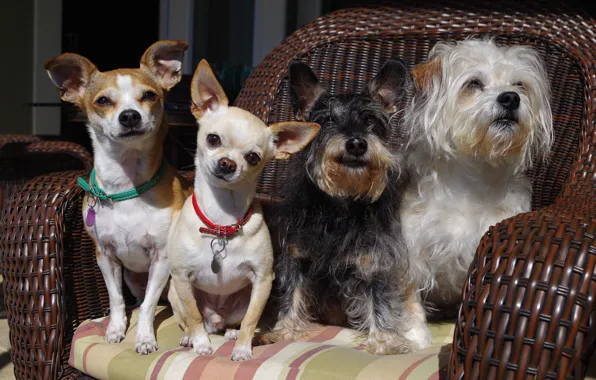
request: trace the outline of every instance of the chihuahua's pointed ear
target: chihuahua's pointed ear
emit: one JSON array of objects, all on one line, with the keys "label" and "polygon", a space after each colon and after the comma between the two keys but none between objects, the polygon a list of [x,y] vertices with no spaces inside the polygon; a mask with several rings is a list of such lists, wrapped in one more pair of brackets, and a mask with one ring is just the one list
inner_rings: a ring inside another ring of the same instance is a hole
[{"label": "chihuahua's pointed ear", "polygon": [[188,47],[188,43],[181,40],[163,40],[154,43],[146,50],[141,59],[140,64],[141,68],[145,68],[149,70],[160,86],[167,91],[180,82],[182,76],[181,72],[184,54]]},{"label": "chihuahua's pointed ear", "polygon": [[228,107],[228,99],[223,89],[219,83],[207,61],[203,58],[196,69],[191,82],[191,92],[192,104],[191,111],[197,120],[201,119],[206,113],[214,112],[221,107]]},{"label": "chihuahua's pointed ear", "polygon": [[437,57],[428,60],[419,64],[414,67],[412,71],[412,75],[416,92],[424,92],[430,90],[430,89],[435,81],[439,81],[441,79],[442,69],[442,57]]},{"label": "chihuahua's pointed ear", "polygon": [[291,96],[291,100],[296,119],[302,121],[307,121],[312,108],[318,99],[325,91],[325,90],[319,82],[316,76],[307,64],[299,61],[292,61],[289,66],[289,79]]},{"label": "chihuahua's pointed ear", "polygon": [[46,61],[44,66],[51,80],[59,90],[61,99],[67,102],[75,104],[79,104],[92,75],[98,68],[86,58],[74,53],[64,53]]},{"label": "chihuahua's pointed ear", "polygon": [[316,136],[320,129],[320,125],[315,123],[298,122],[292,121],[294,122],[283,122],[270,125],[274,138],[276,148],[275,155],[275,159],[287,159],[293,154],[298,152],[307,146]]},{"label": "chihuahua's pointed ear", "polygon": [[397,111],[397,107],[407,90],[407,86],[411,83],[411,78],[407,67],[404,61],[400,59],[389,59],[382,67],[379,73],[368,83],[367,88],[369,94],[373,99],[381,104],[387,112],[392,113]]}]

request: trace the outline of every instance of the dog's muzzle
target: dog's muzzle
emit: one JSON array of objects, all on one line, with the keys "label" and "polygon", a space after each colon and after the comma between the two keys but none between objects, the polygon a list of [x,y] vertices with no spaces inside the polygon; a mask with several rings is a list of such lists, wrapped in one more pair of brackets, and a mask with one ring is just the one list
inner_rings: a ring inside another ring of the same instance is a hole
[{"label": "dog's muzzle", "polygon": [[363,167],[367,165],[367,160],[364,158],[368,150],[368,142],[364,138],[355,137],[347,140],[344,145],[344,154],[340,158],[340,162],[345,166],[358,168],[359,167]]},{"label": "dog's muzzle", "polygon": [[142,128],[142,123],[141,125],[142,118],[141,114],[137,111],[132,109],[128,109],[121,112],[118,118],[119,123],[122,127],[122,131],[119,135],[119,137],[129,138],[130,137],[135,137],[143,135],[145,132]]},{"label": "dog's muzzle", "polygon": [[222,180],[228,180],[228,177],[232,175],[236,170],[237,166],[236,162],[226,157],[222,157],[224,158],[220,158],[215,169],[213,173],[216,177]]}]

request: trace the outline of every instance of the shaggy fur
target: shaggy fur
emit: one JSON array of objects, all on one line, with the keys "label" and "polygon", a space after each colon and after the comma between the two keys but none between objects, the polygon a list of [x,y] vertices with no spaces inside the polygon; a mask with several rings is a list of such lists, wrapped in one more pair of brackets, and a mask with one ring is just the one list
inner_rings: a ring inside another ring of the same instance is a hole
[{"label": "shaggy fur", "polygon": [[[442,308],[458,303],[465,278],[479,241],[488,228],[502,220],[530,210],[531,182],[523,172],[538,160],[545,159],[549,154],[553,137],[552,117],[549,102],[549,83],[537,52],[529,46],[499,46],[489,39],[470,39],[454,43],[440,43],[435,46],[427,60],[413,69],[416,91],[410,108],[406,113],[405,121],[409,137],[407,145],[408,168],[412,177],[412,182],[406,192],[401,213],[406,241],[412,257],[417,259],[411,264],[417,273],[416,277],[430,306]],[[503,97],[515,98],[515,104],[508,104]]]},{"label": "shaggy fur", "polygon": [[[271,211],[268,224],[273,230],[273,240],[277,245],[276,281],[279,294],[279,320],[268,341],[299,338],[313,321],[329,324],[350,326],[368,334],[368,351],[379,354],[401,353],[424,347],[429,341],[425,330],[423,341],[413,342],[405,337],[411,333],[410,327],[418,327],[418,320],[404,299],[408,283],[408,256],[401,236],[398,210],[403,186],[407,177],[403,169],[403,156],[388,149],[388,139],[391,127],[389,112],[395,112],[411,82],[405,64],[390,60],[361,93],[334,96],[324,90],[311,70],[303,62],[290,65],[290,80],[296,117],[320,124],[322,128],[315,140],[291,162],[281,194],[285,201]],[[353,138],[365,140],[366,153],[351,155],[347,146]]]}]

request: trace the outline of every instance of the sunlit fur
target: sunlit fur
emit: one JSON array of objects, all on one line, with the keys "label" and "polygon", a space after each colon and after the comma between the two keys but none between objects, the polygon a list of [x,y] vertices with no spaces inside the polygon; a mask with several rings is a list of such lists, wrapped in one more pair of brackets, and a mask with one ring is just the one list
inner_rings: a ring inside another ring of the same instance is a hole
[{"label": "sunlit fur", "polygon": [[[498,46],[492,39],[468,39],[455,43],[438,43],[431,52],[428,61],[416,67],[412,72],[416,82],[416,91],[405,117],[408,139],[407,146],[408,168],[412,176],[412,182],[408,188],[401,212],[406,242],[413,258],[419,258],[412,263],[418,274],[420,287],[430,292],[429,301],[436,306],[457,303],[470,264],[480,239],[488,227],[504,219],[530,210],[531,184],[524,172],[538,160],[546,159],[551,148],[553,137],[552,117],[549,102],[549,83],[539,56],[533,48],[525,46]],[[496,99],[503,92],[516,92],[519,96],[519,109],[507,111]]]},{"label": "sunlit fur", "polygon": [[[269,335],[271,341],[300,338],[313,322],[350,326],[369,336],[367,351],[378,354],[408,352],[425,346],[407,339],[410,330],[418,327],[418,321],[407,307],[404,298],[408,280],[408,257],[401,235],[398,209],[407,175],[402,169],[403,155],[389,150],[388,142],[391,126],[389,109],[400,108],[403,96],[411,82],[404,64],[393,62],[398,67],[391,71],[387,65],[361,93],[333,95],[323,89],[307,65],[294,63],[290,68],[290,81],[296,114],[322,125],[320,133],[305,150],[297,154],[288,169],[289,177],[285,179],[279,194],[284,200],[268,213],[273,239],[277,247],[276,280],[280,311],[278,323]],[[346,150],[346,141],[356,136],[367,140],[367,152],[360,157],[350,157]],[[376,96],[381,87],[384,91],[385,104]],[[429,336],[424,329],[421,335]]]}]

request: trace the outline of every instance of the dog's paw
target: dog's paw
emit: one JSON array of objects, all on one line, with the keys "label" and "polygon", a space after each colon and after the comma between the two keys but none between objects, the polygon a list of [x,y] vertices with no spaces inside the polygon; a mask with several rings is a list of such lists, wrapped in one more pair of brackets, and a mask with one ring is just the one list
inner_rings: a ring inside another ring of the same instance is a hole
[{"label": "dog's paw", "polygon": [[244,361],[252,359],[252,350],[250,346],[240,345],[236,345],[233,350],[232,352],[231,359],[233,361]]},{"label": "dog's paw", "polygon": [[192,339],[189,334],[184,334],[180,340],[179,342],[180,346],[185,347],[192,347]]},{"label": "dog's paw", "polygon": [[366,351],[376,355],[387,355],[411,353],[413,351],[411,343],[403,337],[397,334],[390,332],[374,332],[374,333],[369,334]]},{"label": "dog's paw", "polygon": [[192,342],[193,348],[195,353],[202,356],[210,355],[213,353],[213,349],[211,343],[207,334],[204,333],[192,338]]},{"label": "dog's paw", "polygon": [[158,346],[154,334],[136,334],[136,340],[135,351],[141,355],[145,355],[149,354],[158,350]]},{"label": "dog's paw", "polygon": [[124,339],[126,331],[126,321],[121,321],[111,320],[106,333],[105,338],[108,343],[119,343]]},{"label": "dog's paw", "polygon": [[238,340],[239,330],[233,329],[227,329],[224,336],[225,340],[229,341],[230,340]]},{"label": "dog's paw", "polygon": [[407,330],[404,334],[405,339],[410,340],[411,344],[415,350],[422,350],[428,348],[432,343],[432,334],[425,322],[421,320],[418,320],[412,324],[409,330]]},{"label": "dog's paw", "polygon": [[273,344],[282,341],[293,341],[302,340],[308,336],[309,330],[317,327],[317,325],[313,323],[304,323],[302,328],[297,324],[289,323],[287,324],[278,324],[273,330],[257,335],[254,340],[259,345]]}]

